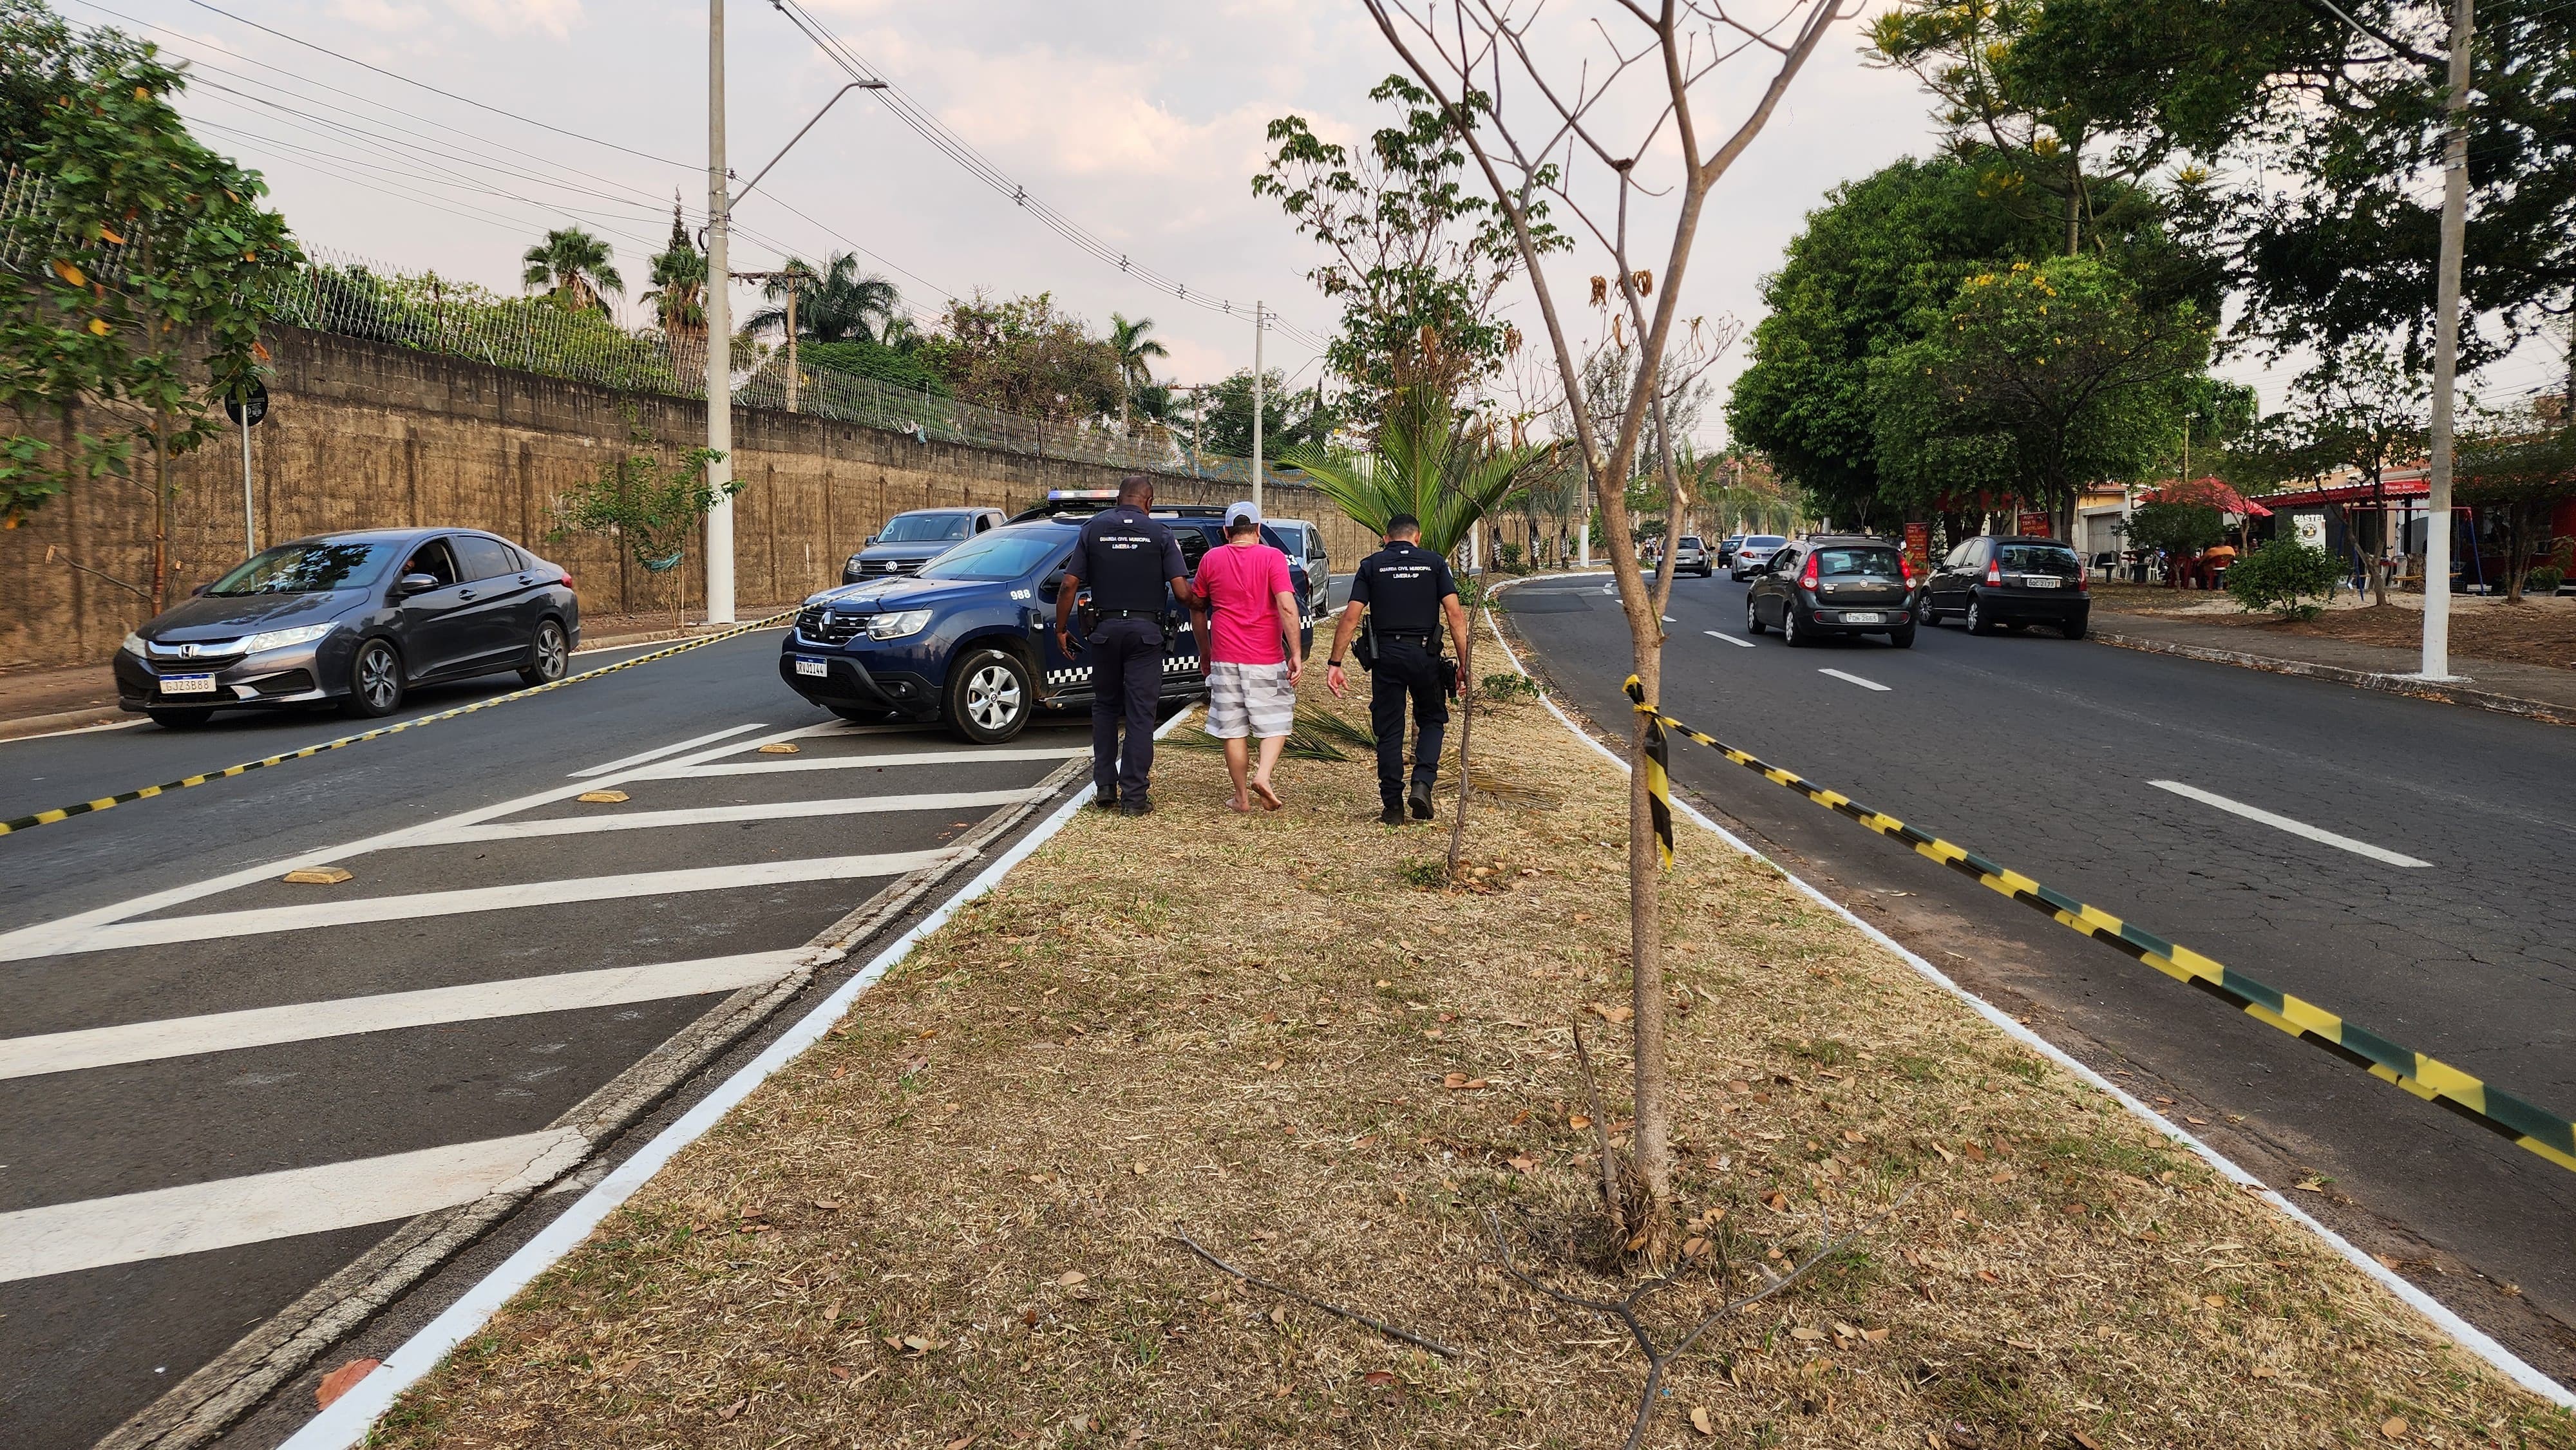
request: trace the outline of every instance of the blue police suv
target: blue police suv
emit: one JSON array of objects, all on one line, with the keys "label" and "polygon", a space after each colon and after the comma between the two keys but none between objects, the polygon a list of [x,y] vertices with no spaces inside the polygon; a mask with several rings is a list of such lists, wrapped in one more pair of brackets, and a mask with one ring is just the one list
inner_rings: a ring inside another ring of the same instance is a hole
[{"label": "blue police suv", "polygon": [[[1058,650],[1053,629],[1058,591],[1082,522],[1115,501],[1109,491],[1050,491],[1047,503],[950,549],[912,575],[846,585],[811,596],[781,647],[780,678],[803,698],[854,721],[939,721],[968,742],[987,744],[1013,739],[1037,709],[1087,708],[1092,698],[1088,662]],[[1167,643],[1161,694],[1166,701],[1193,697],[1204,690],[1189,613],[1167,597],[1164,626]],[[1222,544],[1222,509],[1210,506],[1157,507],[1151,515],[1173,529],[1192,573],[1208,548]],[[1293,553],[1290,568],[1301,620],[1311,618],[1308,574]],[[1280,548],[1283,541],[1265,525],[1263,541]]]}]

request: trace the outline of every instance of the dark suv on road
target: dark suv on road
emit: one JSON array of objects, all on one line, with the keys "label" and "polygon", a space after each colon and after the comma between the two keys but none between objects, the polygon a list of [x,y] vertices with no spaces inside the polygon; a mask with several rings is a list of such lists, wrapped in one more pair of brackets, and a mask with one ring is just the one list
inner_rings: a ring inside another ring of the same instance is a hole
[{"label": "dark suv on road", "polygon": [[1784,644],[1801,647],[1826,636],[1883,633],[1896,648],[1911,647],[1915,637],[1915,580],[1911,564],[1893,543],[1876,537],[1820,535],[1786,544],[1773,553],[1747,590],[1746,631],[1758,635],[1771,626],[1780,628]]},{"label": "dark suv on road", "polygon": [[[1050,494],[1050,503],[954,546],[912,575],[842,586],[809,598],[781,647],[781,679],[803,698],[852,720],[938,720],[969,743],[998,743],[1019,735],[1036,709],[1088,707],[1092,696],[1088,659],[1063,656],[1053,637],[1058,589],[1081,524],[1108,501],[1088,493]],[[1204,689],[1189,614],[1167,597],[1163,623],[1167,644],[1161,694],[1166,700],[1192,698]],[[1222,545],[1222,510],[1210,506],[1157,507],[1151,515],[1174,530],[1191,574],[1208,548]],[[1302,620],[1311,618],[1309,576],[1293,552],[1289,569]],[[1262,541],[1285,551],[1282,538],[1265,525]],[[1311,626],[1300,633],[1311,650]]]},{"label": "dark suv on road", "polygon": [[1970,539],[1958,546],[1937,565],[1927,582],[1922,609],[1923,620],[1936,624],[1949,617],[1962,618],[1971,634],[1989,634],[2003,628],[2032,624],[2052,625],[2067,639],[2082,639],[2088,630],[2090,601],[2088,573],[2070,545],[2045,536],[2001,536]]},{"label": "dark suv on road", "polygon": [[263,551],[127,635],[113,664],[120,705],[173,729],[202,725],[218,707],[279,708],[335,703],[363,718],[391,714],[413,684],[514,670],[530,686],[562,679],[579,636],[578,603],[567,571],[496,537],[471,530],[410,529],[344,533],[293,540]]},{"label": "dark suv on road", "polygon": [[842,577],[845,584],[860,582],[865,579],[910,574],[949,548],[1001,525],[1007,516],[998,508],[936,508],[906,511],[892,516],[879,532],[866,538],[861,549],[846,561]]}]

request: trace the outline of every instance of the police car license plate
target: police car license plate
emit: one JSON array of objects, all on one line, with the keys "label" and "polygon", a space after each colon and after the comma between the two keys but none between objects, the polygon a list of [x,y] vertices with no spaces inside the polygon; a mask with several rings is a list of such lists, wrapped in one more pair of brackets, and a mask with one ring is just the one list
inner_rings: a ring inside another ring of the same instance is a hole
[{"label": "police car license plate", "polygon": [[1877,624],[1883,622],[1883,614],[1876,612],[1846,612],[1843,616],[1844,623],[1863,624]]},{"label": "police car license plate", "polygon": [[2061,582],[2058,578],[2051,576],[2025,576],[2023,580],[2025,587],[2038,588],[2057,588],[2061,586]]},{"label": "police car license plate", "polygon": [[795,661],[795,670],[798,675],[817,677],[824,677],[828,675],[828,664],[825,660],[799,657]]},{"label": "police car license plate", "polygon": [[215,692],[215,680],[212,674],[163,676],[159,682],[161,694],[202,694]]}]

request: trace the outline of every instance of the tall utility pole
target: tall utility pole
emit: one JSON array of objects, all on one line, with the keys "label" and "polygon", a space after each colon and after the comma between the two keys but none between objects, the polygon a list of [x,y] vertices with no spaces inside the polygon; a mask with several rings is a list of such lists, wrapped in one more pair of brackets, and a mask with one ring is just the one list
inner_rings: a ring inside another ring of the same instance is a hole
[{"label": "tall utility pole", "polygon": [[2437,290],[2436,342],[2432,406],[2424,612],[2420,677],[2429,680],[2453,679],[2448,661],[2453,480],[2455,456],[2454,401],[2467,178],[2467,110],[2473,29],[2472,0],[2454,0],[2445,105],[2447,128]]},{"label": "tall utility pole", "polygon": [[1266,319],[1263,302],[1256,300],[1256,331],[1252,391],[1252,438],[1251,479],[1252,501],[1257,512],[1262,508],[1264,464],[1264,404],[1263,341]]},{"label": "tall utility pole", "polygon": [[731,481],[730,318],[728,252],[729,209],[726,152],[724,0],[709,0],[707,285],[704,305],[708,332],[706,379],[707,448],[715,455],[705,474],[716,500],[705,517],[706,621],[711,624],[734,623],[734,550],[731,500],[725,486]]}]

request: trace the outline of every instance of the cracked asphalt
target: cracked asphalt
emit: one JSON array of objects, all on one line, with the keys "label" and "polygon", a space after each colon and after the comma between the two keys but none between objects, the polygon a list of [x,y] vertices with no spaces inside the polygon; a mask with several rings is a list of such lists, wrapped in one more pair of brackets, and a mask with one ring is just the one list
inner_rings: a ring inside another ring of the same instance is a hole
[{"label": "cracked asphalt", "polygon": [[[1797,649],[1745,634],[1742,584],[1682,579],[1669,611],[1663,708],[1706,732],[2561,1113],[2576,1113],[2576,797],[2576,730],[2452,706],[2059,638],[2040,628],[1975,639],[1956,626],[1922,629],[1911,651],[1872,636]],[[2248,1168],[2304,1205],[2565,1384],[2576,1372],[2576,1176],[2075,934],[1692,743],[1675,742],[1675,783],[1810,880],[2072,1052],[2174,1114]],[[1624,734],[1626,626],[1602,580],[1536,581],[1503,595],[1514,626],[1570,704]],[[2403,868],[2173,793],[2150,783],[2170,780],[2429,864]],[[1830,667],[1887,687],[1879,693],[1820,672]]]}]

